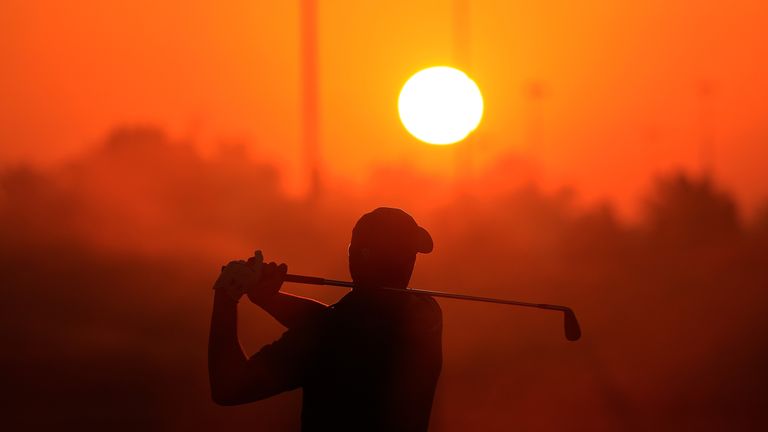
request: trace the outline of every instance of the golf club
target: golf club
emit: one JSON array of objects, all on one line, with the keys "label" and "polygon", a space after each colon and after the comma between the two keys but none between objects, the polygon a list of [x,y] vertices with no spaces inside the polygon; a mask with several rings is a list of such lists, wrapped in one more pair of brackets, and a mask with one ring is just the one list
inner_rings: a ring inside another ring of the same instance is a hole
[{"label": "golf club", "polygon": [[[533,308],[560,311],[564,313],[564,322],[565,336],[568,341],[576,341],[580,339],[581,335],[581,330],[575,315],[572,309],[565,306],[548,304],[532,303],[519,301],[450,293],[436,291],[407,288],[408,289],[386,288],[382,287],[377,289],[402,293],[419,294],[423,294],[438,297],[472,301],[485,302]],[[352,282],[333,280],[310,276],[286,274],[284,280],[288,282],[317,285],[326,285],[350,288],[354,288],[355,284]]]}]

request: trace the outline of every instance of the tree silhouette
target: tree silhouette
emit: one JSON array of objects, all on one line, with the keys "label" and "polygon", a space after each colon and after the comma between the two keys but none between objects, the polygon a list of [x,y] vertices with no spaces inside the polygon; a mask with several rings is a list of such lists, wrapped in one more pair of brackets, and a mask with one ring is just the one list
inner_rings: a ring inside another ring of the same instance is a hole
[{"label": "tree silhouette", "polygon": [[718,243],[734,237],[741,229],[736,204],[731,196],[715,187],[711,178],[707,176],[696,178],[680,173],[671,175],[660,177],[655,182],[651,196],[645,203],[645,221],[654,239],[682,246]]}]

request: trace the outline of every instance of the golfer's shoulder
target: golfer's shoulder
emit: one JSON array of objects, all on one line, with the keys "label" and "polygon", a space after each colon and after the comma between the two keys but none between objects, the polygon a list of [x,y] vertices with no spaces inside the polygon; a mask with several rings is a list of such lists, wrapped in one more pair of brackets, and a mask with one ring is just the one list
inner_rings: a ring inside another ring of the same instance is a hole
[{"label": "golfer's shoulder", "polygon": [[442,311],[437,301],[431,296],[420,294],[408,295],[408,313],[411,318],[416,321],[422,326],[429,328],[442,327]]},{"label": "golfer's shoulder", "polygon": [[433,313],[441,315],[441,309],[437,301],[431,296],[423,294],[413,294],[408,297],[411,299],[413,306],[422,310],[425,312]]}]

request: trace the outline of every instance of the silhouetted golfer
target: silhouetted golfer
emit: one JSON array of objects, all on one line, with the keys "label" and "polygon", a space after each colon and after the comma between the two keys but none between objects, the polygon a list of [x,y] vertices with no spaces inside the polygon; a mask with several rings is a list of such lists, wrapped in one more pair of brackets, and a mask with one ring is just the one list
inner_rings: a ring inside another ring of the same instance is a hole
[{"label": "silhouetted golfer", "polygon": [[[412,217],[400,209],[379,208],[362,216],[354,227],[349,248],[349,270],[357,287],[332,307],[309,299],[278,292],[288,268],[285,264],[263,264],[260,250],[247,261],[233,261],[224,267],[216,283],[209,346],[209,373],[213,400],[220,405],[234,405],[260,400],[292,389],[303,388],[302,431],[354,430],[359,431],[427,431],[434,393],[442,362],[441,346],[442,316],[438,305],[432,297],[375,290],[376,287],[406,288],[411,276],[417,252],[430,253],[434,245],[428,232],[417,225]],[[237,334],[237,303],[243,293],[289,329],[281,337],[249,358],[242,351]]]}]

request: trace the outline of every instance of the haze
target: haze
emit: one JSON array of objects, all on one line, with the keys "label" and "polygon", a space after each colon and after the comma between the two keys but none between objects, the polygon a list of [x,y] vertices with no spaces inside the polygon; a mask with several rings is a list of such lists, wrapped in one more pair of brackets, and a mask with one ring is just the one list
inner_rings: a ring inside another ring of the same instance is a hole
[{"label": "haze", "polygon": [[[728,2],[666,1],[621,2],[592,0],[576,3],[564,1],[472,1],[470,18],[470,71],[486,97],[486,118],[471,142],[471,173],[480,171],[509,155],[535,168],[519,174],[554,187],[571,185],[587,200],[610,198],[628,214],[652,175],[679,167],[696,170],[709,163],[717,176],[750,209],[768,193],[768,178],[762,174],[768,155],[768,79],[767,33],[768,7],[765,2],[739,0]],[[246,142],[254,152],[279,164],[286,190],[300,194],[305,183],[302,173],[298,125],[298,2],[237,1],[221,4],[199,1],[171,2],[25,1],[7,0],[0,4],[0,25],[4,30],[0,51],[0,162],[30,161],[46,164],[76,155],[103,139],[116,124],[159,124],[177,138],[191,138],[207,152],[222,141]],[[426,146],[409,137],[397,120],[396,97],[406,77],[423,67],[452,63],[452,2],[447,1],[327,2],[320,9],[322,155],[326,177],[361,183],[373,167],[406,160],[428,175],[449,176],[455,171],[451,150]],[[712,140],[714,150],[701,156],[701,141]],[[528,97],[531,85],[542,88],[541,99]]]}]

